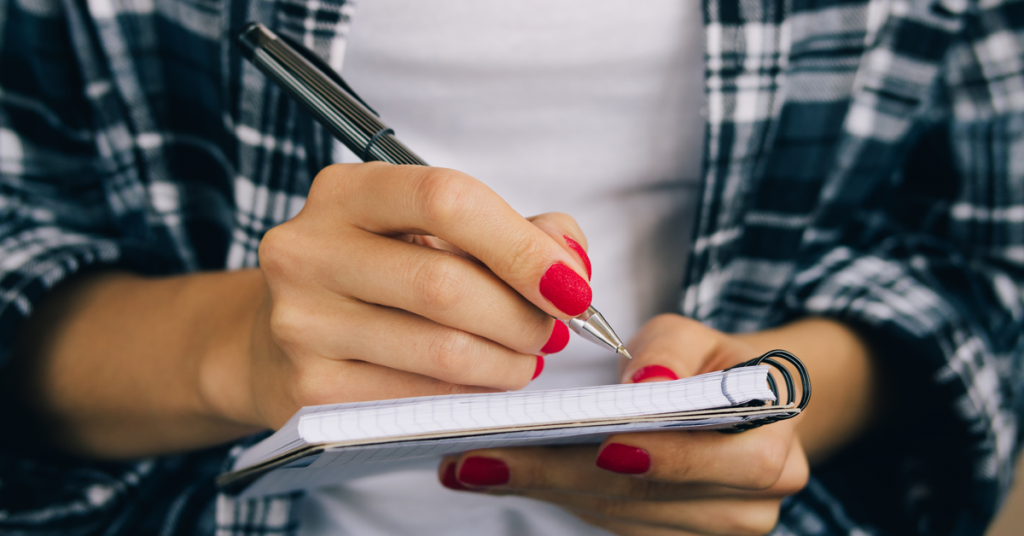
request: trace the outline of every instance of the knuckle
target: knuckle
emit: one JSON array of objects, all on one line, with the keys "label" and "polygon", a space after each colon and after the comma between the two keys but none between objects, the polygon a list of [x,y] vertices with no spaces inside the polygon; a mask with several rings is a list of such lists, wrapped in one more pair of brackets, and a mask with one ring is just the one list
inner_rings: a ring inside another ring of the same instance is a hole
[{"label": "knuckle", "polygon": [[327,186],[327,183],[334,183],[337,175],[343,174],[346,169],[350,167],[350,165],[344,164],[331,164],[321,169],[315,176],[311,185],[311,192],[319,188],[323,188]]},{"label": "knuckle", "polygon": [[286,223],[272,228],[266,232],[260,242],[258,249],[258,258],[260,267],[262,271],[272,274],[280,273],[294,262],[295,252],[291,245],[295,243],[294,234]]},{"label": "knuckle", "polygon": [[801,458],[797,466],[793,467],[792,470],[784,470],[783,474],[773,488],[777,495],[786,496],[794,494],[800,491],[806,486],[809,479],[809,467],[805,458]]},{"label": "knuckle", "polygon": [[422,175],[417,184],[420,214],[426,221],[443,227],[458,220],[458,214],[470,206],[478,186],[475,180],[464,174],[451,170],[436,168],[428,168]]},{"label": "knuckle", "polygon": [[286,354],[291,354],[292,350],[304,339],[302,327],[308,325],[301,309],[287,304],[276,303],[271,311],[269,321],[270,333],[273,340]]},{"label": "knuckle", "polygon": [[432,252],[431,258],[422,265],[415,277],[415,287],[418,291],[420,305],[426,313],[445,313],[454,309],[462,302],[466,290],[463,266],[459,258],[451,254],[437,254]]},{"label": "knuckle", "polygon": [[337,181],[333,180],[333,176],[337,174],[339,170],[338,164],[333,164],[322,168],[314,177],[309,189],[307,203],[318,199],[325,194],[325,190],[331,189]]},{"label": "knuckle", "polygon": [[322,168],[314,178],[310,188],[307,204],[315,203],[321,199],[330,199],[332,203],[343,203],[352,197],[352,194],[365,185],[378,183],[378,173],[393,166],[380,162],[333,164]]},{"label": "knuckle", "polygon": [[348,166],[343,164],[333,164],[321,169],[314,178],[310,186],[307,196],[307,201],[304,208],[314,209],[322,203],[343,202],[350,197],[346,192],[353,187],[354,180],[338,180],[344,178],[338,176],[344,173]]},{"label": "knuckle", "polygon": [[755,490],[765,490],[775,485],[779,480],[784,470],[787,457],[787,452],[785,446],[774,444],[769,444],[761,447],[754,452],[751,467],[749,486]]},{"label": "knuckle", "polygon": [[464,369],[462,365],[473,343],[472,336],[466,332],[455,329],[446,328],[439,331],[431,341],[428,350],[428,358],[433,370],[433,375],[457,380],[461,376]]}]

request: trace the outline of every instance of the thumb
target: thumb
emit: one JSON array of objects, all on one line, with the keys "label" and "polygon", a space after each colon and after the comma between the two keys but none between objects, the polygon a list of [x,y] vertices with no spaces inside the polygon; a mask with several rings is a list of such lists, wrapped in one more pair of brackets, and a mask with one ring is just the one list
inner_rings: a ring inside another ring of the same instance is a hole
[{"label": "thumb", "polygon": [[723,333],[705,326],[694,320],[676,314],[664,314],[656,317],[649,321],[630,342],[627,347],[634,359],[626,362],[621,375],[620,383],[635,383],[671,380],[692,376],[713,370],[721,349],[729,338]]}]

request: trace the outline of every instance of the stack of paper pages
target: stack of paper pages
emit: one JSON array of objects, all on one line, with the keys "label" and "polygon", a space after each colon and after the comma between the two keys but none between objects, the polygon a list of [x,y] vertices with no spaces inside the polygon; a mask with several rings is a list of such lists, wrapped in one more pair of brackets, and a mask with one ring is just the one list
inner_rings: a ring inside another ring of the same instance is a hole
[{"label": "stack of paper pages", "polygon": [[768,381],[769,366],[757,365],[710,373],[681,380],[542,391],[530,391],[412,398],[308,407],[301,409],[276,433],[242,453],[232,471],[219,477],[218,484],[249,498],[335,484],[348,478],[399,469],[421,459],[482,448],[598,442],[611,433],[687,428],[694,429],[749,427],[754,420],[777,420],[800,412],[796,404],[768,405],[777,399]]}]

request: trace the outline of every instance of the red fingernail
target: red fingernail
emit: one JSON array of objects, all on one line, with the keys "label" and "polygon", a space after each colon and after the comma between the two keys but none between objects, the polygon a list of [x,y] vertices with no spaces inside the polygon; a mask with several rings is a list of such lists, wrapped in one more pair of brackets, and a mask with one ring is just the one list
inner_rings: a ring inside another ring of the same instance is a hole
[{"label": "red fingernail", "polygon": [[458,479],[460,482],[474,486],[491,486],[505,484],[510,480],[510,472],[508,467],[503,461],[496,459],[484,457],[469,457],[462,464],[461,468],[458,473]]},{"label": "red fingernail", "polygon": [[590,287],[584,279],[569,267],[561,263],[552,264],[540,280],[540,293],[565,314],[575,317],[583,313],[590,306],[592,299],[592,292]]},{"label": "red fingernail", "polygon": [[460,491],[469,489],[459,482],[458,478],[456,476],[456,463],[453,462],[448,464],[444,471],[441,483],[445,487],[454,490]]},{"label": "red fingernail", "polygon": [[545,365],[545,361],[543,357],[538,355],[535,368],[535,371],[531,380],[536,379],[543,371]]},{"label": "red fingernail", "polygon": [[580,244],[567,235],[563,235],[563,237],[570,248],[580,256],[584,264],[587,271],[588,280],[591,279],[592,272],[591,267],[591,262],[586,252]]},{"label": "red fingernail", "polygon": [[659,365],[650,365],[640,369],[633,374],[632,379],[633,383],[638,383],[646,379],[658,377],[666,378],[670,380],[677,380],[678,376],[669,368]]},{"label": "red fingernail", "polygon": [[562,350],[567,346],[570,337],[568,327],[561,321],[555,320],[552,332],[548,340],[541,350],[542,353],[549,354],[558,352]]},{"label": "red fingernail", "polygon": [[596,460],[596,465],[600,468],[622,474],[641,474],[647,472],[650,467],[650,458],[648,453],[643,449],[616,443],[612,443],[602,450]]}]

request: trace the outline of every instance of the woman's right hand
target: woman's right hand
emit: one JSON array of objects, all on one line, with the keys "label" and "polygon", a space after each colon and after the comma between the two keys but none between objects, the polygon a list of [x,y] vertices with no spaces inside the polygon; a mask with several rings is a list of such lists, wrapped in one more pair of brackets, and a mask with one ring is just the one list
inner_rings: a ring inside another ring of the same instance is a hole
[{"label": "woman's right hand", "polygon": [[589,263],[580,244],[587,244],[576,222],[564,214],[548,214],[529,220],[519,215],[494,192],[471,176],[445,169],[372,163],[330,166],[317,175],[303,209],[296,217],[268,231],[259,248],[259,259],[265,283],[265,297],[253,323],[247,372],[227,386],[225,375],[204,379],[204,396],[232,421],[277,429],[301,406],[388,398],[518,389],[527,385],[543,365],[541,355],[562,349],[569,338],[566,328],[551,316],[565,319],[582,313],[590,304]]}]

